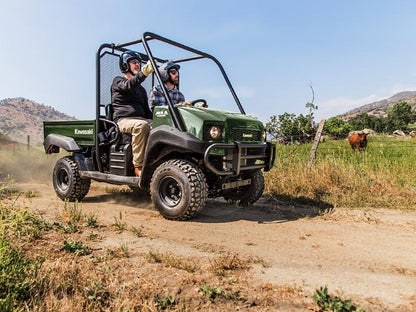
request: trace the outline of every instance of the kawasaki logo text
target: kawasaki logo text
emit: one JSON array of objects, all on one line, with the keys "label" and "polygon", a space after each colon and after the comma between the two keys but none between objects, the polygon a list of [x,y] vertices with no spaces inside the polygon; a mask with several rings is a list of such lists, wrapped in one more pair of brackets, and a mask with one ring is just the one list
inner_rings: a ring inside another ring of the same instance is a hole
[{"label": "kawasaki logo text", "polygon": [[81,135],[92,135],[93,133],[93,129],[86,129],[82,130],[78,129],[75,129],[74,132],[74,134]]}]

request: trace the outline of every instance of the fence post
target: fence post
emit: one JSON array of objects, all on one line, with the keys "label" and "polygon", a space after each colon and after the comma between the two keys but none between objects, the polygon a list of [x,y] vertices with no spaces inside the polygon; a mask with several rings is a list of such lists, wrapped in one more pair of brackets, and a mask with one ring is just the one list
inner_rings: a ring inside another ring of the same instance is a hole
[{"label": "fence post", "polygon": [[31,149],[30,148],[30,135],[27,135],[27,150]]},{"label": "fence post", "polygon": [[322,119],[319,124],[317,132],[315,136],[311,151],[308,158],[307,167],[310,168],[314,159],[315,159],[316,153],[321,137],[325,121],[326,120]]}]

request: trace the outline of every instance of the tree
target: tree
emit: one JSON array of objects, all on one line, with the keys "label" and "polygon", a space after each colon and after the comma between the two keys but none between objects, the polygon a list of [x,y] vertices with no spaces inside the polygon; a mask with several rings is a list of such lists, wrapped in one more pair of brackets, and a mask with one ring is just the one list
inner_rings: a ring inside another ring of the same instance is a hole
[{"label": "tree", "polygon": [[411,106],[406,102],[402,102],[395,104],[388,114],[386,124],[388,132],[392,132],[396,130],[400,130],[404,131],[408,130],[408,125],[416,120],[415,114],[412,110]]},{"label": "tree", "polygon": [[278,116],[277,118],[274,114],[273,116],[269,117],[269,119],[265,126],[267,131],[273,139],[277,139],[279,135],[279,125]]},{"label": "tree", "polygon": [[352,130],[356,130],[371,129],[377,132],[385,132],[386,130],[386,125],[385,118],[367,114],[368,113],[361,113],[349,119],[348,122],[352,127]]},{"label": "tree", "polygon": [[314,128],[313,117],[312,119],[312,123],[309,115],[305,116],[301,114],[297,117],[296,121],[301,132],[304,137],[303,141],[308,141],[310,137],[312,137],[314,133]]},{"label": "tree", "polygon": [[377,132],[382,133],[386,132],[387,118],[382,117],[378,117],[374,116],[374,126],[372,129]]},{"label": "tree", "polygon": [[373,129],[374,127],[374,121],[372,117],[373,117],[366,113],[361,113],[349,119],[348,122],[352,127],[353,130],[361,130],[366,128],[370,128]]},{"label": "tree", "polygon": [[297,122],[296,121],[296,115],[292,113],[291,114],[286,112],[282,115],[278,116],[279,127],[278,131],[279,137],[291,137],[292,139],[300,134],[300,130]]},{"label": "tree", "polygon": [[287,113],[277,116],[271,116],[266,124],[266,129],[274,139],[279,139],[282,143],[299,142],[305,142],[313,139],[313,132],[314,130],[310,123],[310,118],[301,114],[297,117],[294,113]]},{"label": "tree", "polygon": [[349,119],[349,123],[352,127],[353,130],[361,130],[365,128],[369,128],[375,131],[380,133],[385,132],[390,133],[396,130],[400,130],[405,131],[409,129],[409,124],[416,121],[416,114],[412,111],[412,107],[406,102],[400,102],[395,104],[389,112],[387,117],[379,117],[365,113],[359,114]]},{"label": "tree", "polygon": [[336,138],[340,138],[348,136],[349,132],[352,130],[352,126],[347,122],[338,117],[332,117],[327,121],[325,122],[324,129],[323,131],[328,134]]}]

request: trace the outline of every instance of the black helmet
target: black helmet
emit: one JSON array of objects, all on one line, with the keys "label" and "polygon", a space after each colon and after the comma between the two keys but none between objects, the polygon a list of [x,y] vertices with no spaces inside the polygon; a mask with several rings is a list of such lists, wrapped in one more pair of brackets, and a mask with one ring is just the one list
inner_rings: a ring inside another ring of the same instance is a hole
[{"label": "black helmet", "polygon": [[170,69],[175,68],[178,70],[180,69],[180,65],[177,64],[170,61],[164,63],[159,67],[159,71],[161,75],[161,77],[163,82],[167,82],[170,78],[169,74],[168,73]]},{"label": "black helmet", "polygon": [[141,60],[140,54],[138,52],[132,51],[126,51],[121,54],[119,61],[119,66],[122,73],[126,73],[128,72],[130,68],[128,62],[132,59],[136,59]]}]

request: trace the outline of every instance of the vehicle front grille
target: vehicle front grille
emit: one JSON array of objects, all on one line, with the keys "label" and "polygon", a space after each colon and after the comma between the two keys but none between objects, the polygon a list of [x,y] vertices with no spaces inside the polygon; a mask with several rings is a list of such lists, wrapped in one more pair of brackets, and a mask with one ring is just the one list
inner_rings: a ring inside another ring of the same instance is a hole
[{"label": "vehicle front grille", "polygon": [[262,140],[262,135],[261,131],[253,129],[252,129],[233,128],[232,130],[231,128],[231,137],[232,141],[245,142],[257,142]]}]

